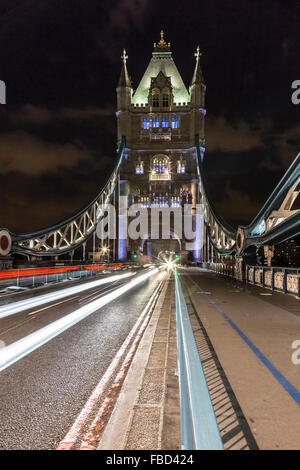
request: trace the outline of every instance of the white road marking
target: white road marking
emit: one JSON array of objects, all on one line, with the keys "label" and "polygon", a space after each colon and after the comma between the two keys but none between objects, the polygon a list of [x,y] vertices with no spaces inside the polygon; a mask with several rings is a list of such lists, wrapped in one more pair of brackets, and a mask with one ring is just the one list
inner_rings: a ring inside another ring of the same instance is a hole
[{"label": "white road marking", "polygon": [[42,308],[29,313],[28,316],[33,315],[37,313],[45,310],[55,306],[69,301],[80,296],[77,295],[72,297],[48,306]]}]

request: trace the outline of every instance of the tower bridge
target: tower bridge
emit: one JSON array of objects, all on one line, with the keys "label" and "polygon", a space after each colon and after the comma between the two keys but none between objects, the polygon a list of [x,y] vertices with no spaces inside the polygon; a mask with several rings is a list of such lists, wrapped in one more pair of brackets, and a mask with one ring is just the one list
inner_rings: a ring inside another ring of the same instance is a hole
[{"label": "tower bridge", "polygon": [[[205,147],[206,86],[201,68],[199,46],[195,54],[195,66],[189,88],[185,86],[173,59],[170,44],[161,32],[160,41],[154,44],[152,56],[138,87],[134,91],[127,67],[127,53],[123,51],[121,72],[117,87],[117,135],[118,149],[114,168],[108,180],[91,203],[67,219],[44,229],[25,234],[15,234],[4,228],[0,230],[0,261],[3,265],[21,254],[31,260],[61,260],[61,265],[0,271],[0,370],[1,392],[0,448],[7,449],[109,450],[172,449],[299,449],[300,421],[299,417],[300,385],[298,370],[300,366],[300,270],[271,266],[275,246],[300,234],[299,194],[300,190],[300,153],[295,159],[250,225],[231,228],[215,211],[207,186],[203,166]],[[106,253],[102,263],[79,263],[78,254],[84,262],[90,249],[94,256],[98,249]],[[99,238],[99,227],[105,228],[111,211],[114,222],[110,239]],[[257,265],[257,254],[263,250],[269,266]],[[133,221],[139,236],[131,236],[129,229]],[[63,266],[66,255],[77,262]],[[194,238],[181,227],[188,223]],[[138,220],[143,215],[147,223],[141,228]],[[168,216],[168,225],[160,216],[164,211]],[[152,215],[156,209],[159,213],[154,223]]]},{"label": "tower bridge", "polygon": [[[118,149],[115,167],[107,183],[91,203],[73,216],[53,226],[34,232],[17,235],[4,228],[0,233],[0,256],[5,257],[19,253],[35,259],[59,257],[69,252],[71,259],[80,249],[83,260],[87,255],[87,247],[94,252],[102,246],[103,242],[98,243],[95,230],[102,216],[98,208],[110,202],[118,208],[119,214],[116,232],[117,240],[110,241],[109,248],[113,260],[127,260],[132,252],[146,255],[150,258],[160,251],[160,245],[168,246],[165,240],[151,240],[151,233],[145,235],[149,240],[130,240],[124,233],[123,221],[131,204],[139,204],[144,208],[182,207],[188,203],[192,207],[190,217],[194,217],[197,205],[201,205],[204,221],[201,231],[201,246],[186,251],[186,241],[183,236],[180,245],[180,251],[190,253],[189,258],[198,264],[216,261],[219,255],[229,255],[235,258],[236,272],[241,277],[241,261],[250,253],[256,252],[263,245],[270,265],[274,245],[300,234],[300,212],[292,207],[299,193],[300,185],[300,154],[296,158],[253,221],[248,225],[234,229],[219,217],[214,208],[207,190],[202,164],[205,153],[205,97],[206,87],[200,63],[201,54],[198,46],[195,55],[195,66],[189,88],[185,86],[172,56],[171,44],[165,41],[162,31],[160,41],[155,43],[151,59],[137,88],[133,90],[127,67],[128,57],[124,49],[122,56],[122,68],[117,88],[117,135]],[[171,238],[176,239],[173,224]],[[177,243],[169,242],[174,247]]]}]

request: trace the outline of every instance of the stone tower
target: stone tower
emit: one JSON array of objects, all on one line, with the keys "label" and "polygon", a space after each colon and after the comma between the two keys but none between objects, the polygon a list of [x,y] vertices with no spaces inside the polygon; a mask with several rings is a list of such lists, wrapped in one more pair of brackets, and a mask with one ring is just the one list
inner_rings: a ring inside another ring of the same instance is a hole
[{"label": "stone tower", "polygon": [[[125,49],[122,56],[123,64],[117,90],[117,99],[118,145],[124,135],[126,142],[125,157],[122,164],[120,174],[119,194],[123,197],[120,206],[120,221],[127,213],[127,209],[133,202],[145,208],[157,207],[166,208],[180,207],[188,202],[193,208],[197,205],[198,186],[196,161],[195,138],[200,140],[203,159],[204,149],[205,90],[206,89],[200,65],[200,52],[198,47],[195,55],[196,63],[189,90],[187,89],[173,60],[170,44],[165,42],[162,30],[159,43],[154,43],[154,50],[149,64],[136,90],[133,90],[126,63],[127,57]],[[132,240],[123,236],[119,242],[119,259],[125,259],[129,256],[148,256],[157,257],[162,250],[186,251],[185,240],[171,230],[171,239],[151,240],[150,232],[148,239]],[[201,255],[195,252],[192,254],[197,261]],[[120,234],[125,231],[121,226]]]}]

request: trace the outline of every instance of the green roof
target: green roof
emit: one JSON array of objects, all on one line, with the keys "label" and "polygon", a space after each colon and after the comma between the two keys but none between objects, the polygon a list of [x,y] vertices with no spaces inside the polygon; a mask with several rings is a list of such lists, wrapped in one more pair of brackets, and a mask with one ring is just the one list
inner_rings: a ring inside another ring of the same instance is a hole
[{"label": "green roof", "polygon": [[173,90],[174,100],[175,103],[186,103],[190,102],[190,96],[179,73],[171,55],[171,52],[158,52],[160,53],[153,52],[153,55],[147,68],[132,98],[132,104],[146,104],[148,101],[148,96],[151,82],[151,78],[156,78],[160,71],[167,77],[170,77]]}]

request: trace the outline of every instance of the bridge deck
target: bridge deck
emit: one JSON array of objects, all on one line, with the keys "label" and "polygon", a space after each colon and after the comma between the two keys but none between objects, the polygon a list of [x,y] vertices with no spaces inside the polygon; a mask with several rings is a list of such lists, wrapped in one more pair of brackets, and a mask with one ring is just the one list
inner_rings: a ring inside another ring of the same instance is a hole
[{"label": "bridge deck", "polygon": [[[77,417],[92,398],[93,406],[71,446],[86,446],[85,435],[95,414],[100,416],[101,432],[92,433],[92,446],[96,448],[101,437],[100,447],[104,449],[180,449],[180,415],[178,378],[174,373],[177,368],[174,283],[172,275],[167,282],[158,272],[150,280],[96,311],[92,315],[6,368],[0,374],[1,381],[2,423],[0,427],[0,448],[23,449],[55,448],[68,431],[73,429]],[[299,449],[300,419],[299,396],[300,384],[299,365],[292,363],[292,343],[300,338],[300,306],[297,298],[242,283],[199,268],[179,268],[179,276],[215,414],[225,449]],[[74,295],[32,307],[2,318],[0,324],[0,337],[7,346],[68,315],[79,307],[87,305],[128,283],[127,278],[105,285],[89,286],[89,279],[70,281],[65,285],[86,285],[87,289]],[[138,318],[142,319],[137,327],[142,332],[132,336],[116,363],[116,352]],[[105,383],[105,393],[93,398],[95,384],[103,381],[112,362],[117,365],[112,376]],[[15,295],[17,301],[35,295],[33,291]],[[45,290],[59,294],[58,286],[48,286]],[[108,409],[104,397],[110,397]],[[120,270],[121,277],[127,273]]]}]

